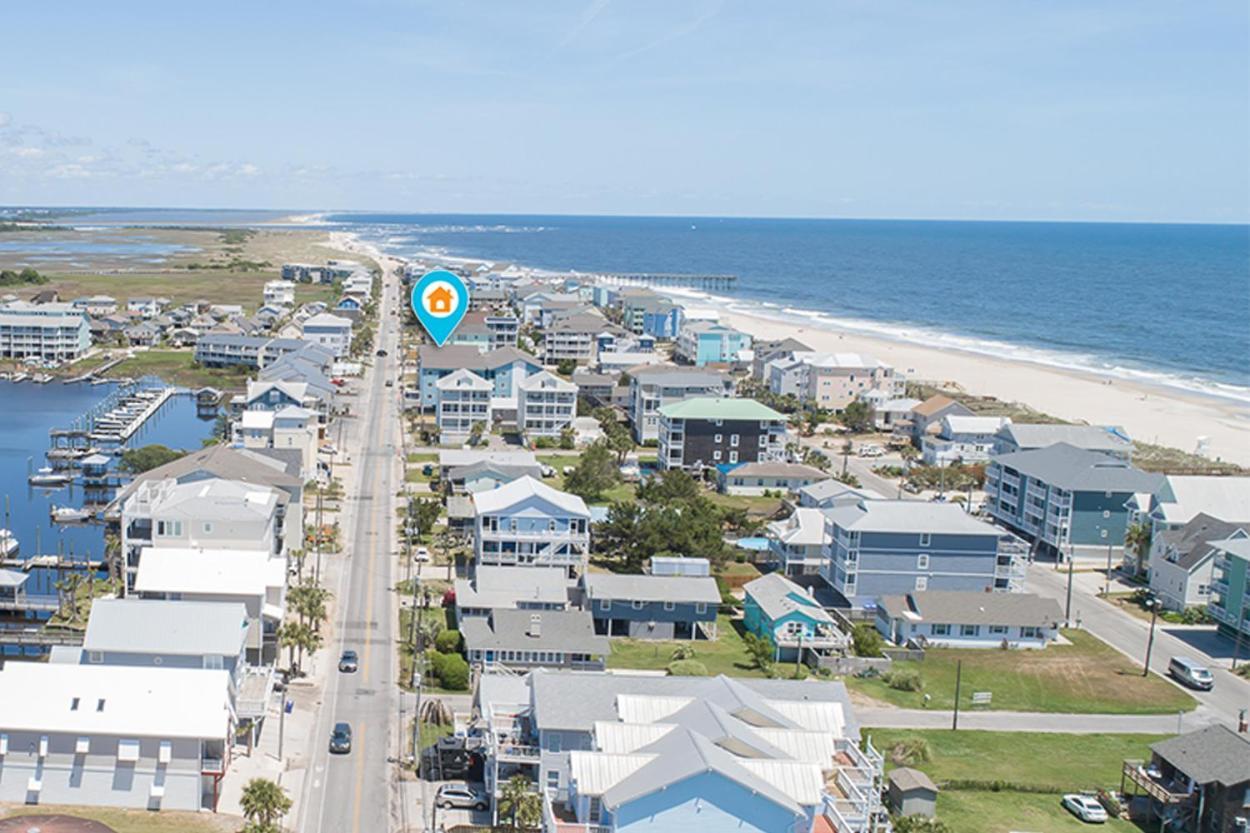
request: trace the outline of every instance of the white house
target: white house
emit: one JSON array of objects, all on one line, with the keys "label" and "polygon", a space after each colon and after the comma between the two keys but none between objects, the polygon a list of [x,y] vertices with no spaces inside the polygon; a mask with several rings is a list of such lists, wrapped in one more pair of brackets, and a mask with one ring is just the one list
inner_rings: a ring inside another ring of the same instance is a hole
[{"label": "white house", "polygon": [[236,720],[229,699],[229,674],[222,670],[56,663],[8,662],[0,674],[0,802],[12,805],[35,804],[121,807],[148,810],[215,810],[229,758]]},{"label": "white house", "polygon": [[272,305],[280,307],[288,307],[295,304],[295,283],[283,280],[274,280],[266,283],[263,289],[263,301],[265,305]]},{"label": "white house", "polygon": [[543,371],[526,377],[519,383],[517,417],[517,427],[527,438],[546,437],[558,438],[564,429],[570,426],[576,415],[578,391],[578,385],[563,379],[548,371]]},{"label": "white house", "polygon": [[163,310],[164,306],[162,299],[147,297],[137,297],[127,299],[127,312],[138,315],[145,319],[150,319],[160,315]]},{"label": "white house", "polygon": [[243,412],[235,426],[235,441],[247,448],[262,449],[293,449],[300,452],[302,475],[305,479],[312,479],[317,475],[318,423],[316,413],[307,409],[289,405],[279,410],[248,410]]},{"label": "white house", "polygon": [[321,313],[304,321],[301,328],[302,336],[305,340],[321,346],[330,351],[335,358],[342,358],[350,352],[352,340],[352,319],[332,315],[328,313]]},{"label": "white house", "polygon": [[925,435],[922,440],[922,454],[924,462],[928,465],[946,466],[957,463],[979,463],[988,461],[999,441],[998,435],[1003,426],[1010,423],[1010,418],[989,416],[972,416],[949,414],[941,419],[940,427],[936,435]]},{"label": "white house", "polygon": [[475,424],[480,424],[484,431],[488,431],[492,421],[492,384],[471,371],[462,368],[436,381],[436,419],[441,443],[461,443],[469,438]]},{"label": "white house", "polygon": [[83,355],[91,347],[91,331],[86,313],[66,303],[31,304],[23,301],[0,304],[0,357],[13,359],[36,358],[56,362],[71,361]]},{"label": "white house", "polygon": [[991,593],[972,591],[918,591],[900,595],[880,596],[876,616],[876,628],[891,642],[898,645],[925,645],[933,647],[985,648],[1044,648],[1057,638],[1064,617],[1058,601],[1027,593]]},{"label": "white house", "polygon": [[477,564],[553,566],[584,569],[589,554],[590,512],[581,497],[557,490],[527,475],[498,488],[473,494],[475,542],[475,556]]},{"label": "white house", "polygon": [[[1250,521],[1225,521],[1200,513],[1182,527],[1162,531],[1153,538],[1151,544],[1149,579],[1151,589],[1166,609],[1179,612],[1192,607],[1205,608],[1211,596],[1212,575],[1216,551],[1214,543],[1230,539],[1250,537]],[[1250,514],[1250,505],[1244,510]]]},{"label": "white house", "polygon": [[823,556],[823,548],[826,544],[824,514],[818,508],[798,507],[787,518],[770,522],[766,528],[771,557],[778,565],[781,572],[788,576],[819,574]]}]

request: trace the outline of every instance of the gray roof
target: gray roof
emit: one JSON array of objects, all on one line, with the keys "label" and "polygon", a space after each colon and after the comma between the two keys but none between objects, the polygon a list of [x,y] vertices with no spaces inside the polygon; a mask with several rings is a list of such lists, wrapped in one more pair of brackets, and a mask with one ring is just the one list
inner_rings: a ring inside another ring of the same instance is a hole
[{"label": "gray roof", "polygon": [[162,601],[127,598],[123,599],[98,599],[93,603],[83,644],[85,650],[148,654],[237,656],[243,648],[248,628],[247,607],[237,602]]},{"label": "gray roof", "polygon": [[929,502],[923,501],[882,499],[878,500],[864,500],[856,504],[841,505],[822,510],[827,518],[842,529],[874,532],[943,534],[948,535],[978,535],[1003,537],[1007,534],[1004,530],[977,519],[956,503]]},{"label": "gray roof", "polygon": [[1250,522],[1231,522],[1218,519],[1205,514],[1199,514],[1181,528],[1162,531],[1158,536],[1164,547],[1175,548],[1178,554],[1177,565],[1188,570],[1199,564],[1212,554],[1212,543],[1231,538],[1240,530],[1250,533]]},{"label": "gray roof", "polygon": [[524,476],[542,477],[542,468],[540,464],[526,465],[517,465],[501,463],[488,459],[477,461],[466,465],[453,467],[448,470],[448,478],[454,481],[462,481],[483,474],[494,474],[499,475],[501,479],[514,480]]},{"label": "gray roof", "polygon": [[[745,584],[743,590],[770,619],[775,621],[794,612],[801,612],[814,621],[834,625],[833,617],[800,586],[779,573],[770,573]],[[794,600],[796,595],[804,599],[809,599],[814,602],[810,605]]]},{"label": "gray roof", "polygon": [[1153,744],[1151,748],[1156,754],[1200,784],[1219,783],[1229,787],[1250,781],[1250,738],[1219,724]]},{"label": "gray roof", "polygon": [[1153,492],[1165,483],[1162,475],[1143,472],[1124,461],[1099,452],[1089,451],[1064,443],[1058,443],[1044,448],[998,455],[992,458],[992,462],[1008,467],[1047,484],[1071,491],[1109,491],[1122,493]]},{"label": "gray roof", "polygon": [[418,348],[418,365],[423,369],[453,370],[464,369],[479,371],[498,367],[519,360],[541,367],[540,362],[533,356],[514,347],[506,346],[484,353],[471,345],[447,345],[442,347],[426,344]]},{"label": "gray roof", "polygon": [[[593,619],[588,611],[536,611],[500,608],[492,611],[489,618],[468,618],[460,624],[466,647],[471,650],[559,651],[604,656],[610,652],[608,638],[594,634]],[[540,635],[532,637],[529,633],[533,617],[539,617]]]},{"label": "gray roof", "polygon": [[791,478],[804,477],[817,480],[826,478],[827,474],[819,469],[805,464],[773,461],[759,461],[742,463],[725,472],[725,477],[780,477]]},{"label": "gray roof", "polygon": [[646,602],[700,603],[719,605],[721,597],[715,581],[712,577],[635,575],[603,573],[587,573],[582,579],[589,599],[638,600]]},{"label": "gray roof", "polygon": [[889,595],[880,597],[879,604],[891,618],[906,618],[916,621],[943,624],[1030,626],[1051,626],[1063,620],[1063,612],[1057,601],[1032,594],[1018,593],[990,593],[978,591],[919,591],[901,595]]},{"label": "gray roof", "polygon": [[939,790],[928,775],[921,771],[907,767],[900,767],[891,771],[888,776],[890,783],[899,790],[904,792],[919,789],[927,790],[936,794]]},{"label": "gray roof", "polygon": [[781,719],[764,701],[805,701],[842,703],[847,737],[858,739],[859,733],[846,687],[839,681],[814,683],[791,680],[766,680],[719,677],[663,677],[616,674],[592,674],[542,669],[530,674],[536,722],[540,728],[591,732],[596,721],[619,722],[616,706],[617,695],[626,694],[683,697],[714,701],[732,714],[745,708]]},{"label": "gray roof", "polygon": [[222,445],[215,445],[191,453],[141,474],[117,494],[109,506],[110,510],[121,505],[143,482],[172,478],[181,481],[202,472],[219,478],[269,486],[294,494],[303,488],[303,479],[289,473],[284,462],[264,454],[251,453],[246,449],[235,449]]},{"label": "gray roof", "polygon": [[499,566],[478,565],[473,580],[458,579],[455,583],[456,603],[458,607],[487,608],[514,608],[521,602],[567,605],[570,582],[564,569],[559,567]]},{"label": "gray roof", "polygon": [[1116,426],[1010,423],[998,430],[1000,436],[1013,442],[1022,450],[1042,448],[1061,442],[1078,448],[1104,452],[1126,452],[1132,450],[1132,443],[1122,428]]},{"label": "gray roof", "polygon": [[854,504],[860,499],[869,499],[874,500],[885,499],[884,495],[865,487],[853,487],[832,478],[799,488],[799,494],[818,503],[845,500]]},{"label": "gray roof", "polygon": [[641,382],[649,384],[680,386],[702,385],[712,387],[726,384],[728,376],[720,371],[694,367],[685,367],[667,364],[653,364],[651,365],[640,365],[627,369],[627,373]]}]

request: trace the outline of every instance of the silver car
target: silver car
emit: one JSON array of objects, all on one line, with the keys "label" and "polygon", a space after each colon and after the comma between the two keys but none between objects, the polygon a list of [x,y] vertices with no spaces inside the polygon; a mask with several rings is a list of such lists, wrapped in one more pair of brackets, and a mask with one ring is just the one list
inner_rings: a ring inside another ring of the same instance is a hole
[{"label": "silver car", "polygon": [[488,798],[484,791],[464,785],[446,784],[439,788],[436,795],[435,802],[438,806],[445,809],[458,808],[485,810],[488,806]]}]

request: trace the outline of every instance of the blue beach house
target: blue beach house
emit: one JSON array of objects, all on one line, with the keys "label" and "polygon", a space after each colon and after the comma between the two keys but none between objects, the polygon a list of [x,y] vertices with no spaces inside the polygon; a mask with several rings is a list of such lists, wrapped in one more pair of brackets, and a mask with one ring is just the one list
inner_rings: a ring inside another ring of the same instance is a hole
[{"label": "blue beach house", "polygon": [[619,636],[646,639],[715,639],[720,594],[714,579],[708,576],[625,575],[604,573],[587,573],[582,580],[585,607],[592,613],[596,634],[615,637]]},{"label": "blue beach house", "polygon": [[750,335],[719,323],[704,321],[697,321],[683,326],[677,338],[675,352],[676,358],[687,363],[702,366],[709,364],[729,363],[738,359],[740,353],[751,348],[752,340]]},{"label": "blue beach house", "polygon": [[759,637],[770,639],[775,647],[775,659],[782,661],[796,659],[800,650],[820,653],[843,647],[848,643],[848,636],[839,631],[833,618],[801,587],[778,573],[772,573],[745,584],[744,628]]}]

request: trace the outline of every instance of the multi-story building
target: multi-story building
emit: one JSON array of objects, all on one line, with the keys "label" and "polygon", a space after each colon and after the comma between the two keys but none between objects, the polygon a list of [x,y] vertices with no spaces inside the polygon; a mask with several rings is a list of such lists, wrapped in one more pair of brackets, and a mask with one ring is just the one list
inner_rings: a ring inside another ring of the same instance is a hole
[{"label": "multi-story building", "polygon": [[826,549],[821,574],[854,608],[862,608],[883,596],[926,590],[1020,591],[1024,588],[1027,546],[1001,529],[974,518],[957,504],[900,500],[867,500],[824,510]]},{"label": "multi-story building", "polygon": [[732,363],[737,360],[742,352],[751,349],[752,340],[750,335],[723,324],[705,321],[688,321],[683,326],[677,337],[674,356],[679,360],[697,366]]},{"label": "multi-story building", "polygon": [[302,336],[304,340],[318,345],[326,349],[336,358],[342,358],[350,353],[352,341],[352,321],[348,318],[336,316],[326,313],[321,313],[305,320],[302,325]]},{"label": "multi-story building", "polygon": [[1122,781],[1133,804],[1145,803],[1147,818],[1178,821],[1172,828],[1201,833],[1240,833],[1250,827],[1250,749],[1250,735],[1217,723],[1196,731],[1157,742],[1150,746],[1150,761],[1126,760],[1122,766]]},{"label": "multi-story building", "polygon": [[436,406],[436,421],[442,443],[460,444],[471,435],[476,424],[482,427],[478,430],[488,433],[492,420],[491,398],[492,384],[468,370],[460,369],[436,382],[437,399]]},{"label": "multi-story building", "polygon": [[514,347],[504,347],[483,354],[474,346],[461,345],[438,348],[431,345],[423,345],[418,352],[418,367],[419,407],[426,409],[435,408],[437,401],[437,381],[459,369],[469,370],[492,384],[492,397],[498,400],[510,400],[515,405],[521,380],[542,370],[542,364],[533,356]]},{"label": "multi-story building", "polygon": [[1243,638],[1250,637],[1250,538],[1240,537],[1210,543],[1215,551],[1211,581],[1211,591],[1207,609],[1216,622],[1220,633],[1237,638],[1239,631]]},{"label": "multi-story building", "polygon": [[14,359],[37,358],[50,362],[72,361],[84,354],[91,347],[91,330],[87,315],[81,310],[68,303],[31,304],[23,301],[14,301],[6,304],[0,304],[0,357]]},{"label": "multi-story building", "polygon": [[283,279],[266,282],[263,288],[263,301],[265,305],[272,305],[280,307],[287,307],[295,304],[295,283]]},{"label": "multi-story building", "polygon": [[934,395],[913,407],[907,420],[902,420],[903,426],[909,430],[913,445],[919,450],[922,446],[924,437],[939,430],[941,419],[948,415],[972,416],[973,412],[960,402],[943,395]]},{"label": "multi-story building", "polygon": [[1010,418],[990,416],[965,416],[952,414],[943,416],[937,434],[927,434],[923,437],[921,451],[925,464],[933,466],[946,466],[954,464],[973,464],[987,461],[999,442],[998,433],[1005,424],[1010,424]]},{"label": "multi-story building", "polygon": [[1040,449],[993,456],[986,470],[986,508],[993,518],[1021,534],[1039,550],[1062,558],[1072,555],[1089,555],[1105,558],[1108,553],[1122,553],[1129,516],[1126,504],[1137,493],[1151,493],[1162,486],[1163,476],[1140,471],[1124,460],[1061,443]]},{"label": "multi-story building", "polygon": [[1179,529],[1200,514],[1227,520],[1241,520],[1250,517],[1250,477],[1186,475],[1164,475],[1153,492],[1132,495],[1126,503],[1130,523],[1142,523],[1148,526],[1153,536],[1166,531]]},{"label": "multi-story building", "polygon": [[664,469],[710,468],[722,464],[780,460],[784,455],[786,418],[775,410],[751,399],[696,397],[660,407],[659,444],[659,468]]},{"label": "multi-story building", "polygon": [[207,333],[196,340],[195,361],[206,367],[224,367],[241,366],[253,368],[263,368],[287,355],[298,353],[327,367],[331,364],[336,356],[320,345],[314,344],[299,338],[272,338],[224,333]]},{"label": "multi-story building", "polygon": [[771,521],[766,528],[766,536],[769,542],[769,554],[781,574],[787,576],[814,575],[819,573],[824,559],[825,537],[825,518],[820,509],[800,506],[794,509],[790,516],[784,519]]},{"label": "multi-story building", "polygon": [[1131,458],[1133,443],[1123,428],[1115,426],[1054,424],[1016,423],[1006,422],[998,433],[997,442],[994,452],[1000,454],[1039,449],[1061,442],[1082,449],[1099,452],[1126,460]]},{"label": "multi-story building", "polygon": [[781,661],[800,659],[799,652],[821,654],[845,649],[850,643],[850,635],[839,630],[831,614],[822,607],[809,592],[779,573],[770,573],[745,584],[743,627],[748,631],[771,642],[775,650],[774,659]]},{"label": "multi-story building", "polygon": [[166,303],[166,299],[147,297],[132,297],[127,300],[127,312],[148,319],[154,318],[161,314]]},{"label": "multi-story building", "polygon": [[[484,353],[493,350],[506,347],[516,347],[519,333],[519,321],[514,315],[482,310],[468,312],[454,332],[449,343],[456,346],[471,346]],[[472,301],[477,303],[478,297],[474,294]]]},{"label": "multi-story building", "polygon": [[112,315],[118,311],[118,302],[114,297],[105,295],[95,295],[75,299],[71,302],[71,306],[84,312],[93,317],[102,317]]},{"label": "multi-story building", "polygon": [[481,715],[488,739],[485,781],[492,797],[513,774],[525,774],[542,795],[544,830],[619,833],[647,828],[669,830],[689,828],[764,833],[779,831],[857,833],[888,830],[890,824],[880,803],[883,761],[870,742],[863,743],[845,687],[838,681],[817,686],[793,680],[636,676],[538,670],[524,676],[485,674],[476,694],[475,711]]},{"label": "multi-story building", "polygon": [[456,617],[458,622],[470,617],[486,617],[493,610],[500,608],[536,611],[570,609],[571,582],[565,569],[556,567],[544,568],[509,566],[493,566],[477,565],[471,579],[457,579],[454,584]]},{"label": "multi-story building", "polygon": [[478,565],[511,565],[560,566],[570,569],[584,570],[588,558],[590,535],[590,514],[582,498],[555,489],[531,477],[522,477],[497,489],[475,493],[472,497],[474,508],[474,540],[475,560]]},{"label": "multi-story building", "polygon": [[[1152,537],[1150,554],[1149,584],[1156,597],[1166,609],[1179,612],[1191,608],[1205,608],[1211,596],[1211,588],[1216,550],[1212,543],[1230,539],[1250,537],[1250,521],[1230,522],[1200,514],[1180,528],[1165,530]],[[1250,505],[1244,510],[1250,514]]]},{"label": "multi-story building", "polygon": [[667,640],[680,639],[689,640],[717,638],[717,614],[721,598],[715,580],[709,576],[630,575],[603,573],[586,573],[582,578],[584,605],[594,619],[595,632],[604,636]]},{"label": "multi-story building", "polygon": [[796,351],[774,357],[765,367],[767,382],[771,391],[779,395],[793,395],[801,400],[815,403],[818,407],[839,411],[868,391],[881,390],[892,396],[902,394],[902,381],[895,373],[892,367],[872,357],[854,353],[823,353],[808,351]]},{"label": "multi-story building", "polygon": [[138,810],[216,810],[237,724],[229,695],[229,674],[224,670],[86,664],[9,662],[0,673],[0,756],[5,774],[0,780],[0,801],[14,805],[69,805],[130,808]]},{"label": "multi-story building", "polygon": [[299,452],[302,476],[311,479],[317,476],[316,468],[319,432],[317,415],[313,411],[294,406],[288,406],[276,411],[256,409],[244,411],[234,426],[234,442],[250,449],[291,449]]},{"label": "multi-story building", "polygon": [[713,369],[654,364],[630,368],[627,372],[629,379],[629,418],[635,439],[640,443],[659,440],[659,409],[663,406],[694,397],[711,396],[730,396],[733,392],[733,380],[726,374]]},{"label": "multi-story building", "polygon": [[578,393],[578,386],[547,371],[544,371],[527,377],[520,382],[517,403],[517,427],[526,438],[544,437],[558,438],[566,428],[570,428],[576,416]]},{"label": "multi-story building", "polygon": [[579,364],[593,363],[605,339],[612,341],[623,331],[597,314],[577,313],[555,320],[543,332],[543,363],[549,366],[557,365],[562,361],[573,361]]}]

